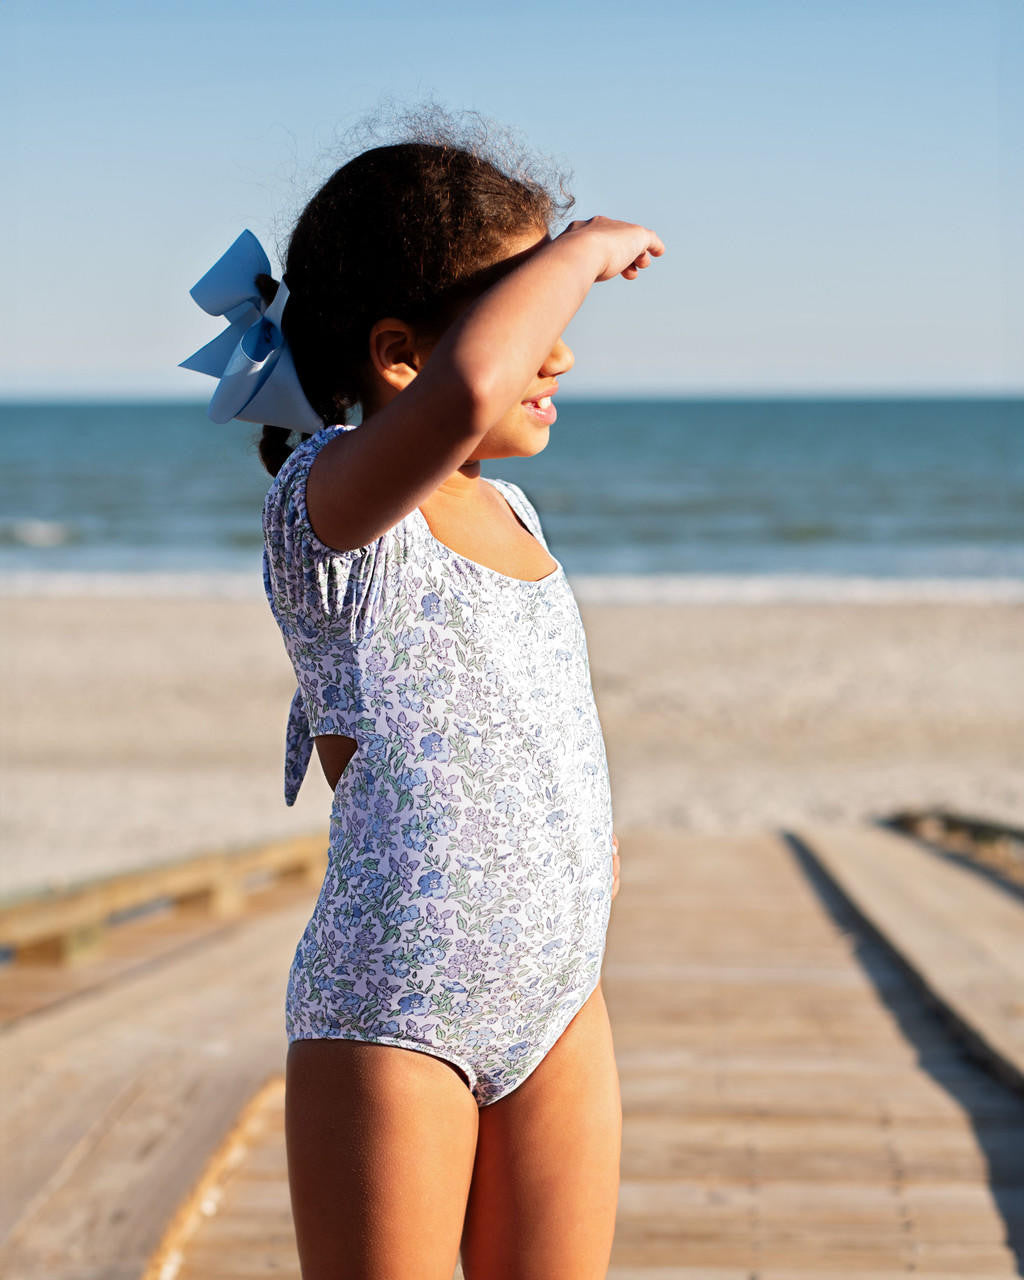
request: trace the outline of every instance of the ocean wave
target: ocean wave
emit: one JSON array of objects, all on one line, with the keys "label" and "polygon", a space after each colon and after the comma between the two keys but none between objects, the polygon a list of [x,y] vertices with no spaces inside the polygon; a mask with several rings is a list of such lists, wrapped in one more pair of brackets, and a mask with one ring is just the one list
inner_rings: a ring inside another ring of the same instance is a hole
[{"label": "ocean wave", "polygon": [[[932,603],[973,604],[1024,603],[1024,580],[1016,578],[887,578],[863,576],[776,574],[748,575],[667,574],[567,575],[576,597],[581,604],[743,604],[799,602],[826,603]],[[0,571],[0,596],[63,596],[153,598],[171,597],[256,600],[265,598],[261,576],[235,571],[174,572],[50,572]]]},{"label": "ocean wave", "polygon": [[31,517],[0,517],[0,547],[22,547],[45,548],[62,546],[77,540],[77,532],[74,526],[67,522]]}]

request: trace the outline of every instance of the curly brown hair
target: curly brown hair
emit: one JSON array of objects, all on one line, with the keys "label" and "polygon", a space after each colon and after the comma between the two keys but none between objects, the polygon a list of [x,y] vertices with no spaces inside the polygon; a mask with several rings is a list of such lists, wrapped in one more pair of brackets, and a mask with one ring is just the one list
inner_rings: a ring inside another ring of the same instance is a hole
[{"label": "curly brown hair", "polygon": [[[463,304],[491,284],[510,238],[532,229],[551,231],[553,221],[570,210],[575,202],[560,174],[553,175],[523,150],[514,135],[471,111],[458,118],[437,105],[402,114],[397,121],[400,140],[363,150],[335,171],[304,207],[288,240],[284,274],[291,294],[282,321],[303,390],[325,425],[348,422],[348,412],[365,398],[369,368],[367,339],[374,322],[389,314],[403,319],[428,341],[435,340],[453,320]],[[288,429],[265,426],[258,447],[263,466],[274,476],[294,446]],[[265,300],[270,301],[278,286],[268,275],[258,281]],[[378,126],[364,121],[357,129],[364,133]]]}]

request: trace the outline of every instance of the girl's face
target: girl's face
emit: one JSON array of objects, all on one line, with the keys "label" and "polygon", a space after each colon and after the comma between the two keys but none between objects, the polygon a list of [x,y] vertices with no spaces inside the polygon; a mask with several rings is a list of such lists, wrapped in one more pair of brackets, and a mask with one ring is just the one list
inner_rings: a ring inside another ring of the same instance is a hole
[{"label": "girl's face", "polygon": [[[550,398],[557,389],[557,377],[571,368],[574,362],[573,352],[563,340],[559,337],[523,391],[520,401],[506,412],[483,437],[476,449],[466,460],[466,464],[486,459],[513,456],[531,456],[541,451],[548,443],[551,426],[556,417],[556,410]],[[507,245],[507,260],[510,270],[551,240],[545,229],[533,229],[514,238]]]},{"label": "girl's face", "polygon": [[[522,390],[519,400],[489,430],[462,466],[467,467],[484,459],[534,455],[546,446],[556,414],[550,398],[557,389],[557,377],[572,367],[575,359],[571,350],[559,337]],[[402,321],[389,317],[375,324],[370,332],[371,390],[363,400],[363,419],[368,418],[409,384],[428,359],[437,340],[423,341]],[[510,238],[506,245],[506,252],[487,268],[487,288],[551,240],[545,228],[535,228]]]}]

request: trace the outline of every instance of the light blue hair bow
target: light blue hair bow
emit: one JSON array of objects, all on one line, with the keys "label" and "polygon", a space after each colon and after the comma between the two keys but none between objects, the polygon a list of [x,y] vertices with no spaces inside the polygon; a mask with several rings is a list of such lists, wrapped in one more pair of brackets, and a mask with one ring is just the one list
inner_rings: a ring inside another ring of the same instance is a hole
[{"label": "light blue hair bow", "polygon": [[189,292],[198,305],[210,315],[224,315],[229,327],[178,366],[220,378],[207,410],[212,421],[222,424],[234,420],[284,427],[301,432],[318,432],[325,425],[304,394],[280,322],[290,292],[282,280],[269,307],[264,303],[255,280],[259,274],[271,274],[270,260],[254,234],[246,229]]}]

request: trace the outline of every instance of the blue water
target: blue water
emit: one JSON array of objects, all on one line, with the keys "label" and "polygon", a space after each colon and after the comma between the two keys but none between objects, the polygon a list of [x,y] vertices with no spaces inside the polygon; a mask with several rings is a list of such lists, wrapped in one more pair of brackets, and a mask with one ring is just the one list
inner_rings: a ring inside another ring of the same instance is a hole
[{"label": "blue water", "polygon": [[[483,472],[520,482],[541,514],[551,548],[571,575],[750,575],[805,574],[883,578],[1024,578],[1024,399],[561,401],[548,448],[533,458],[485,462]],[[209,423],[202,404],[104,404],[0,405],[0,573],[260,573],[262,499],[269,481],[254,450],[258,427]]]}]

